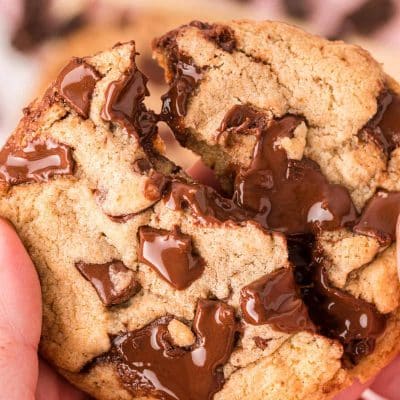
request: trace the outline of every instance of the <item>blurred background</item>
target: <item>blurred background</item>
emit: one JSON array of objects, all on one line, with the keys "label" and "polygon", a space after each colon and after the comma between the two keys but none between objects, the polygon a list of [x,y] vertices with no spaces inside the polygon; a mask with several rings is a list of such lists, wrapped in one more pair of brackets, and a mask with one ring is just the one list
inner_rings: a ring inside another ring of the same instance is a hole
[{"label": "blurred background", "polygon": [[[336,40],[344,40],[360,45],[370,51],[374,57],[382,63],[387,73],[400,81],[400,0],[0,0],[0,146],[4,142],[16,125],[22,114],[23,107],[40,95],[70,57],[88,55],[123,41],[134,39],[141,56],[138,60],[139,67],[150,79],[149,87],[151,94],[146,103],[157,112],[161,106],[160,97],[166,90],[162,71],[151,58],[151,40],[177,26],[195,19],[212,22],[236,18],[270,19],[281,20],[298,25],[311,32]],[[179,164],[190,174],[189,169],[198,162],[202,169],[207,169],[195,155],[179,146],[170,133],[160,131],[171,158],[180,160]],[[363,396],[364,400],[384,399],[368,391]]]}]

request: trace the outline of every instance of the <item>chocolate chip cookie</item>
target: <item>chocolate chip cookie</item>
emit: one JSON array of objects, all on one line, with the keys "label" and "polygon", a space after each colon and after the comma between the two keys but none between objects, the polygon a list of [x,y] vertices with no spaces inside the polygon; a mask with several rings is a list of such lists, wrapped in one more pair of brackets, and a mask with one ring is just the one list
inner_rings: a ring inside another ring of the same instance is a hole
[{"label": "chocolate chip cookie", "polygon": [[[160,114],[146,108],[147,79],[137,67],[135,45],[131,41],[91,57],[72,59],[41,99],[30,105],[13,135],[0,153],[0,214],[12,221],[35,262],[42,284],[44,313],[40,352],[72,383],[99,399],[125,400],[138,398],[177,399],[329,399],[356,379],[367,380],[395,356],[400,344],[400,289],[395,260],[395,226],[400,207],[400,88],[363,49],[340,42],[330,42],[283,23],[242,21],[223,24],[211,24],[195,21],[154,40],[154,53],[165,72],[169,88],[163,96]],[[156,150],[157,124],[168,124],[182,144],[199,153],[220,181],[220,191],[188,176]]]}]

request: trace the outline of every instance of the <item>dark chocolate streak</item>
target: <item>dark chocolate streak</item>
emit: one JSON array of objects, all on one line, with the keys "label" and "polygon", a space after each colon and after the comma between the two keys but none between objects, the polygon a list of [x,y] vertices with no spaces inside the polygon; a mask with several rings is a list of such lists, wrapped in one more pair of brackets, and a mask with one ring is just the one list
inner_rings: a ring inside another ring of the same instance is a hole
[{"label": "dark chocolate streak", "polygon": [[400,96],[393,92],[389,91],[385,91],[378,97],[378,109],[375,115],[359,133],[359,138],[366,140],[370,139],[374,142],[388,155],[396,148],[400,146]]},{"label": "dark chocolate streak", "polygon": [[256,221],[265,228],[282,231],[288,234],[310,232],[320,228],[334,229],[356,221],[356,211],[347,190],[341,186],[328,183],[316,163],[307,159],[299,161],[288,159],[285,151],[274,144],[278,139],[293,137],[293,132],[303,120],[292,115],[267,123],[262,116],[247,106],[235,106],[225,117],[220,130],[227,130],[231,132],[245,132],[258,136],[250,167],[239,172],[236,177],[234,194],[232,199],[223,198],[210,188],[198,185],[173,182],[170,190],[165,199],[168,207],[175,209],[190,208],[193,214],[201,220],[212,222],[217,220],[242,222],[250,219]]},{"label": "dark chocolate streak", "polygon": [[61,71],[56,81],[55,86],[60,96],[83,118],[88,118],[90,108],[90,104],[92,96],[96,83],[100,78],[100,74],[90,65],[86,63],[83,59],[75,58]]},{"label": "dark chocolate streak", "polygon": [[[238,172],[235,183],[235,191],[232,199],[224,198],[212,189],[201,185],[173,181],[164,199],[167,207],[176,210],[188,209],[202,223],[241,223],[252,219],[265,228],[284,232],[287,236],[297,285],[291,279],[291,269],[284,270],[267,275],[242,289],[241,305],[244,318],[250,324],[268,323],[285,332],[305,330],[314,330],[342,342],[345,349],[345,360],[354,364],[373,350],[376,338],[384,331],[385,319],[372,305],[329,286],[319,257],[312,257],[315,232],[355,225],[355,231],[384,238],[385,245],[393,239],[397,211],[400,207],[400,196],[396,193],[372,199],[359,218],[347,190],[343,186],[330,184],[326,179],[315,162],[305,159],[298,161],[288,159],[286,153],[278,144],[279,138],[292,138],[295,130],[302,121],[301,117],[287,116],[279,120],[269,121],[262,114],[248,106],[233,106],[224,118],[219,131],[231,134],[254,134],[257,138],[252,160],[249,167]],[[306,252],[306,259],[300,257],[299,252]],[[308,238],[299,242],[296,238]],[[301,298],[306,302],[307,310],[303,304]]]},{"label": "dark chocolate streak", "polygon": [[[176,134],[183,134],[182,117],[186,115],[188,102],[190,97],[197,87],[198,83],[202,78],[202,71],[194,63],[191,57],[186,56],[179,51],[177,43],[177,36],[179,32],[185,25],[163,36],[155,42],[155,46],[161,48],[166,53],[168,61],[168,67],[172,75],[172,79],[170,83],[170,88],[168,92],[162,96],[163,105],[161,115],[162,119],[170,125],[174,130]],[[197,21],[193,21],[189,24],[185,26],[197,27],[207,39],[212,41],[219,47],[225,51],[229,52],[233,52],[236,47],[236,39],[233,30],[227,26],[216,24],[210,24]]]},{"label": "dark chocolate streak", "polygon": [[194,253],[190,236],[181,233],[178,228],[170,231],[148,227],[141,227],[139,230],[139,244],[138,259],[151,267],[167,282],[176,289],[181,290],[185,289],[189,286],[202,275],[204,268],[204,262],[201,257]]},{"label": "dark chocolate streak", "polygon": [[80,272],[94,287],[103,303],[107,306],[116,305],[120,304],[128,300],[140,290],[140,284],[135,280],[132,272],[120,261],[114,260],[114,261],[102,264],[93,264],[80,262],[76,263],[76,267]]},{"label": "dark chocolate streak", "polygon": [[120,336],[114,339],[113,346],[109,358],[116,363],[118,372],[125,387],[138,396],[146,396],[150,395],[160,399],[171,400],[208,400],[212,399],[214,394],[222,388],[224,381],[222,367],[227,361],[233,348],[235,335],[237,328],[233,308],[219,301],[199,300],[192,328],[196,336],[196,343],[188,348],[177,347],[172,341],[167,327],[172,317],[165,317],[158,319],[141,329]]},{"label": "dark chocolate streak", "polygon": [[376,339],[383,333],[386,326],[386,317],[378,312],[374,306],[345,292],[329,286],[323,263],[323,254],[314,244],[314,237],[310,235],[296,235],[288,238],[289,258],[295,267],[295,276],[297,284],[301,290],[303,300],[307,306],[310,317],[317,327],[319,332],[328,337],[339,340],[343,344],[344,350],[344,362],[349,366],[355,365],[365,356],[371,353],[374,349]]},{"label": "dark chocolate streak", "polygon": [[23,148],[14,145],[10,143],[6,144],[0,152],[0,179],[11,185],[17,185],[22,183],[39,182],[43,182],[55,175],[73,175],[74,163],[71,150],[68,146],[53,141],[49,139],[46,140],[38,138],[30,142]]},{"label": "dark chocolate streak", "polygon": [[242,288],[240,303],[245,322],[256,325],[269,324],[273,325],[278,330],[290,333],[307,330],[315,333],[315,327],[309,317],[307,309],[302,300],[300,293],[296,286],[293,272],[291,268],[282,268],[263,277]]},{"label": "dark chocolate streak", "polygon": [[157,117],[152,111],[148,111],[143,102],[145,98],[149,94],[146,85],[147,79],[142,72],[138,70],[132,60],[132,65],[122,78],[110,83],[106,91],[106,101],[101,114],[102,118],[106,121],[115,122],[123,126],[129,134],[133,135],[140,139],[144,147],[148,148],[148,143],[157,132]]},{"label": "dark chocolate streak", "polygon": [[382,190],[377,192],[365,207],[361,216],[358,222],[354,227],[354,232],[374,237],[384,246],[389,244],[395,240],[397,219],[400,214],[400,192],[387,192]]}]

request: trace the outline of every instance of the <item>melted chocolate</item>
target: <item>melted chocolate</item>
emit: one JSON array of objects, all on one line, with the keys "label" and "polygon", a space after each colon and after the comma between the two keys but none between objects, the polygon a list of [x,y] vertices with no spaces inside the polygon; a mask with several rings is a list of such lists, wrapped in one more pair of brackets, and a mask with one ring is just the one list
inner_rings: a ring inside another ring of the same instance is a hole
[{"label": "melted chocolate", "polygon": [[217,132],[218,137],[223,132],[242,134],[249,134],[251,129],[258,129],[264,125],[267,125],[267,121],[264,115],[253,108],[247,105],[234,105],[225,115]]},{"label": "melted chocolate", "polygon": [[120,261],[114,261],[102,264],[89,264],[81,262],[76,263],[76,267],[80,272],[94,287],[103,303],[107,306],[117,305],[127,301],[140,290],[140,284],[135,280],[132,272]]},{"label": "melted chocolate", "polygon": [[59,93],[68,104],[80,115],[84,118],[88,118],[90,108],[90,104],[92,96],[96,83],[100,78],[99,73],[91,66],[81,59],[76,58],[71,61],[61,72],[58,77],[55,85]]},{"label": "melted chocolate", "polygon": [[[161,117],[174,128],[176,134],[183,130],[181,122],[181,118],[185,116],[187,112],[187,106],[189,99],[202,77],[202,71],[196,66],[191,58],[180,53],[178,47],[176,40],[177,35],[182,27],[170,32],[159,39],[154,45],[167,51],[169,68],[173,75],[169,90],[162,98],[163,103]],[[232,29],[226,26],[217,24],[210,24],[197,21],[193,21],[188,25],[200,29],[206,38],[213,41],[219,47],[226,51],[231,52],[236,48],[236,41],[234,33]]]},{"label": "melted chocolate", "polygon": [[255,214],[239,207],[231,200],[223,197],[217,193],[214,189],[203,185],[195,184],[188,184],[176,180],[171,183],[169,191],[164,197],[167,207],[173,210],[182,210],[189,208],[193,216],[203,223],[217,223],[233,221],[234,222],[242,222],[251,219]]},{"label": "melted chocolate", "polygon": [[322,264],[323,259],[317,250],[312,253],[313,241],[312,236],[293,236],[288,241],[290,260],[297,266],[295,275],[297,283],[301,288],[303,300],[307,306],[309,315],[321,334],[340,341],[344,345],[345,361],[353,365],[358,363],[361,358],[371,353],[374,349],[376,339],[383,333],[386,325],[386,317],[379,313],[374,306],[345,292],[329,286],[325,270]]},{"label": "melted chocolate", "polygon": [[115,122],[120,124],[126,129],[129,134],[134,135],[141,138],[142,144],[147,148],[147,144],[157,132],[157,119],[154,113],[147,110],[143,102],[145,97],[149,95],[146,85],[148,79],[133,65],[123,77],[110,83],[106,91],[106,101],[101,113],[102,118],[106,121]]},{"label": "melted chocolate", "polygon": [[[293,132],[302,121],[299,117],[288,116],[278,120],[272,121],[265,127],[263,118],[259,118],[258,136],[251,163],[248,169],[240,171],[236,177],[235,184],[234,201],[241,207],[255,212],[255,219],[264,226],[290,234],[311,232],[317,228],[332,229],[345,225],[355,220],[356,216],[356,211],[347,190],[342,186],[329,183],[320,170],[319,166],[311,160],[305,158],[300,161],[288,159],[285,151],[274,144],[280,139],[293,137]],[[248,110],[247,106],[236,106],[236,111],[241,107],[246,108],[237,114],[230,112],[225,118],[223,124],[233,129],[233,121],[237,122],[241,130],[247,129],[254,125],[254,116]]]},{"label": "melted chocolate", "polygon": [[55,175],[73,175],[74,163],[71,150],[67,145],[57,143],[51,140],[35,139],[23,148],[14,147],[12,144],[6,144],[0,152],[0,179],[11,185],[15,185],[23,183],[47,181],[51,177]]},{"label": "melted chocolate", "polygon": [[400,146],[400,96],[396,93],[385,91],[380,96],[378,100],[378,110],[375,116],[368,123],[362,131],[361,129],[359,136],[363,139],[368,138],[372,139],[388,156],[396,148]]},{"label": "melted chocolate", "polygon": [[163,105],[161,114],[166,121],[172,123],[175,125],[180,125],[176,121],[180,118],[186,115],[188,101],[193,91],[194,91],[202,77],[202,74],[199,68],[195,66],[190,58],[180,55],[180,58],[174,63],[174,78],[167,93],[162,96]]},{"label": "melted chocolate", "polygon": [[372,198],[364,208],[362,213],[358,222],[354,227],[354,232],[374,237],[383,245],[388,245],[395,240],[397,219],[400,214],[400,192],[392,192],[378,191]]},{"label": "melted chocolate", "polygon": [[204,260],[193,252],[191,237],[181,233],[176,227],[174,231],[170,231],[148,227],[141,227],[139,230],[139,241],[140,245],[138,257],[139,261],[145,263],[151,267],[167,282],[176,289],[181,290],[185,289],[189,286],[202,275],[204,268]]},{"label": "melted chocolate", "polygon": [[236,322],[233,308],[219,301],[199,300],[193,324],[193,331],[197,336],[196,344],[189,349],[177,347],[173,344],[167,327],[171,318],[167,317],[161,318],[141,329],[118,337],[114,340],[112,354],[117,366],[118,372],[125,386],[137,396],[153,396],[157,398],[168,400],[211,400],[214,394],[222,388],[224,381],[222,366],[227,362],[233,348],[236,329]]},{"label": "melted chocolate", "polygon": [[155,201],[159,201],[165,188],[168,182],[168,178],[162,174],[154,170],[151,170],[148,176],[148,180],[147,180],[145,185],[144,192],[145,197],[151,201],[157,202]]},{"label": "melted chocolate", "polygon": [[242,288],[240,303],[244,319],[247,323],[255,325],[271,324],[278,330],[289,333],[297,332],[306,330],[314,332],[315,328],[309,317],[308,312],[301,298],[300,293],[295,283],[293,272],[291,268],[287,269],[284,268],[273,272],[261,278]]}]

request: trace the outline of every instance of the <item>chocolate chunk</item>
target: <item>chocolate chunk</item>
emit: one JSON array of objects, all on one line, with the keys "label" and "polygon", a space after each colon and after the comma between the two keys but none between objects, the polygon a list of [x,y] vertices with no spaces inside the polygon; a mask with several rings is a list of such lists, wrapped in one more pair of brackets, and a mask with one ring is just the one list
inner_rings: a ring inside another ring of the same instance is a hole
[{"label": "chocolate chunk", "polygon": [[198,21],[193,21],[188,25],[196,27],[201,30],[204,36],[208,39],[214,42],[217,46],[230,53],[236,48],[236,40],[235,35],[233,29],[227,26],[219,24],[211,24]]},{"label": "chocolate chunk", "polygon": [[358,136],[362,139],[372,139],[388,156],[396,148],[400,146],[400,96],[394,92],[386,91],[378,97],[378,110],[376,114],[360,132]]},{"label": "chocolate chunk", "polygon": [[151,267],[167,282],[176,289],[181,290],[185,289],[189,286],[202,275],[204,268],[204,262],[202,258],[193,252],[192,241],[190,236],[183,234],[176,228],[172,231],[147,227],[141,227],[139,230],[139,239],[140,245],[138,259]]},{"label": "chocolate chunk", "polygon": [[283,3],[284,8],[287,14],[295,18],[307,20],[311,15],[313,10],[312,9],[312,5],[310,1],[311,0],[284,0]]},{"label": "chocolate chunk", "polygon": [[147,110],[144,104],[145,96],[150,95],[146,86],[147,80],[144,74],[133,65],[120,79],[110,83],[106,91],[106,100],[101,113],[101,117],[106,121],[118,123],[124,127],[128,133],[142,139],[144,145],[151,140],[157,131],[157,119],[154,113]]},{"label": "chocolate chunk", "polygon": [[144,190],[144,194],[146,198],[154,202],[160,200],[161,196],[168,182],[168,178],[162,174],[152,169],[149,175],[148,179],[146,182]]},{"label": "chocolate chunk", "polygon": [[225,222],[243,222],[251,219],[255,214],[237,206],[232,200],[225,198],[220,195],[213,189],[204,185],[194,184],[187,184],[174,179],[171,184],[169,190],[164,197],[165,202],[167,207],[173,210],[182,210],[189,208],[193,216],[203,223],[209,224]]},{"label": "chocolate chunk", "polygon": [[170,88],[167,93],[162,96],[162,103],[161,118],[171,126],[175,134],[183,133],[184,129],[182,125],[182,117],[186,115],[188,100],[202,78],[201,70],[194,64],[192,58],[180,53],[176,39],[179,32],[183,27],[171,31],[154,42],[152,46],[161,49],[167,56],[169,75],[167,75],[168,81]]},{"label": "chocolate chunk", "polygon": [[228,360],[233,348],[236,329],[236,322],[233,308],[219,301],[199,300],[193,324],[193,331],[197,337],[196,344],[188,349],[174,346],[168,330],[168,324],[172,317],[160,318],[143,328],[115,338],[111,353],[124,386],[136,396],[153,396],[157,398],[168,400],[211,400],[214,394],[222,388],[224,381],[222,367]]},{"label": "chocolate chunk", "polygon": [[341,31],[347,34],[354,32],[364,35],[372,34],[379,30],[395,16],[396,12],[396,3],[392,0],[367,0],[356,10],[345,17]]},{"label": "chocolate chunk", "polygon": [[[181,120],[187,113],[187,105],[190,97],[193,92],[202,78],[202,71],[196,66],[191,58],[180,53],[176,40],[177,35],[184,26],[165,35],[156,41],[154,45],[166,51],[168,59],[169,68],[173,76],[169,91],[162,97],[163,104],[161,114],[164,120],[169,123],[176,133],[183,130]],[[232,52],[236,46],[236,40],[233,30],[227,26],[216,24],[210,24],[197,21],[193,21],[188,25],[200,29],[205,37],[214,42],[225,51]]]},{"label": "chocolate chunk", "polygon": [[168,122],[173,122],[186,115],[188,101],[192,93],[196,88],[198,83],[202,78],[202,74],[199,68],[195,66],[190,58],[180,55],[179,58],[174,65],[174,78],[167,93],[162,96],[163,105],[162,106],[162,117]]},{"label": "chocolate chunk", "polygon": [[379,241],[381,245],[388,245],[395,240],[397,219],[400,214],[400,192],[394,192],[378,191],[371,199],[364,208],[358,222],[353,228],[354,232],[374,237]]},{"label": "chocolate chunk", "polygon": [[225,115],[217,132],[217,139],[221,134],[225,132],[229,133],[244,134],[249,134],[251,129],[258,129],[265,124],[265,127],[268,123],[265,116],[251,107],[247,105],[234,105]]},{"label": "chocolate chunk", "polygon": [[11,185],[33,182],[43,182],[56,175],[73,175],[74,163],[71,150],[67,145],[57,143],[50,139],[35,139],[22,148],[16,147],[12,144],[6,144],[0,152],[0,179]]},{"label": "chocolate chunk", "polygon": [[304,290],[304,300],[308,306],[309,312],[311,317],[316,324],[320,326],[321,333],[329,337],[340,340],[344,345],[345,351],[353,364],[357,364],[363,356],[370,354],[374,350],[375,341],[383,332],[386,326],[386,320],[385,316],[379,313],[374,306],[360,299],[358,299],[340,290],[333,288],[328,285],[326,273],[322,265],[317,265],[313,274],[313,287]]},{"label": "chocolate chunk", "polygon": [[80,262],[75,265],[80,272],[93,286],[97,292],[102,302],[107,306],[117,305],[127,301],[140,290],[140,285],[134,278],[133,272],[126,267],[121,261],[114,260],[114,261],[102,264],[89,264]]},{"label": "chocolate chunk", "polygon": [[[281,119],[270,121],[266,126],[262,117],[257,118],[259,125],[252,161],[248,169],[242,169],[236,177],[233,200],[242,208],[255,212],[254,218],[265,227],[291,234],[311,232],[317,228],[332,229],[345,225],[355,220],[356,216],[356,210],[348,192],[343,186],[329,183],[320,170],[319,166],[311,160],[305,158],[300,161],[288,159],[285,151],[276,145],[277,141],[284,138],[292,138],[295,130],[303,120],[299,117],[287,116]],[[254,117],[249,111],[247,106],[234,106],[238,116],[233,115],[232,109],[222,123],[233,129],[235,119],[238,125],[237,129],[245,130],[245,126],[255,126]],[[246,107],[239,112],[239,107]]]},{"label": "chocolate chunk", "polygon": [[374,306],[343,291],[329,286],[325,270],[322,264],[323,256],[320,250],[314,248],[314,239],[312,235],[296,235],[288,238],[289,259],[296,266],[295,271],[296,282],[301,289],[302,297],[308,309],[309,314],[312,320],[317,327],[318,332],[330,338],[338,340],[343,344],[345,353],[344,360],[351,365],[357,364],[363,357],[371,353],[374,349],[376,339],[383,333],[386,326],[386,317],[378,312]]},{"label": "chocolate chunk", "polygon": [[300,293],[295,283],[293,272],[291,268],[287,269],[283,268],[262,277],[241,289],[241,294],[240,303],[244,319],[247,323],[255,325],[271,324],[278,330],[289,333],[304,331],[315,332],[315,326],[311,321],[306,307],[301,298]]},{"label": "chocolate chunk", "polygon": [[99,73],[90,65],[81,59],[75,58],[62,70],[57,79],[55,86],[62,97],[68,104],[72,108],[81,116],[84,118],[88,118],[90,108],[90,104],[92,96],[96,83],[100,78]]}]

